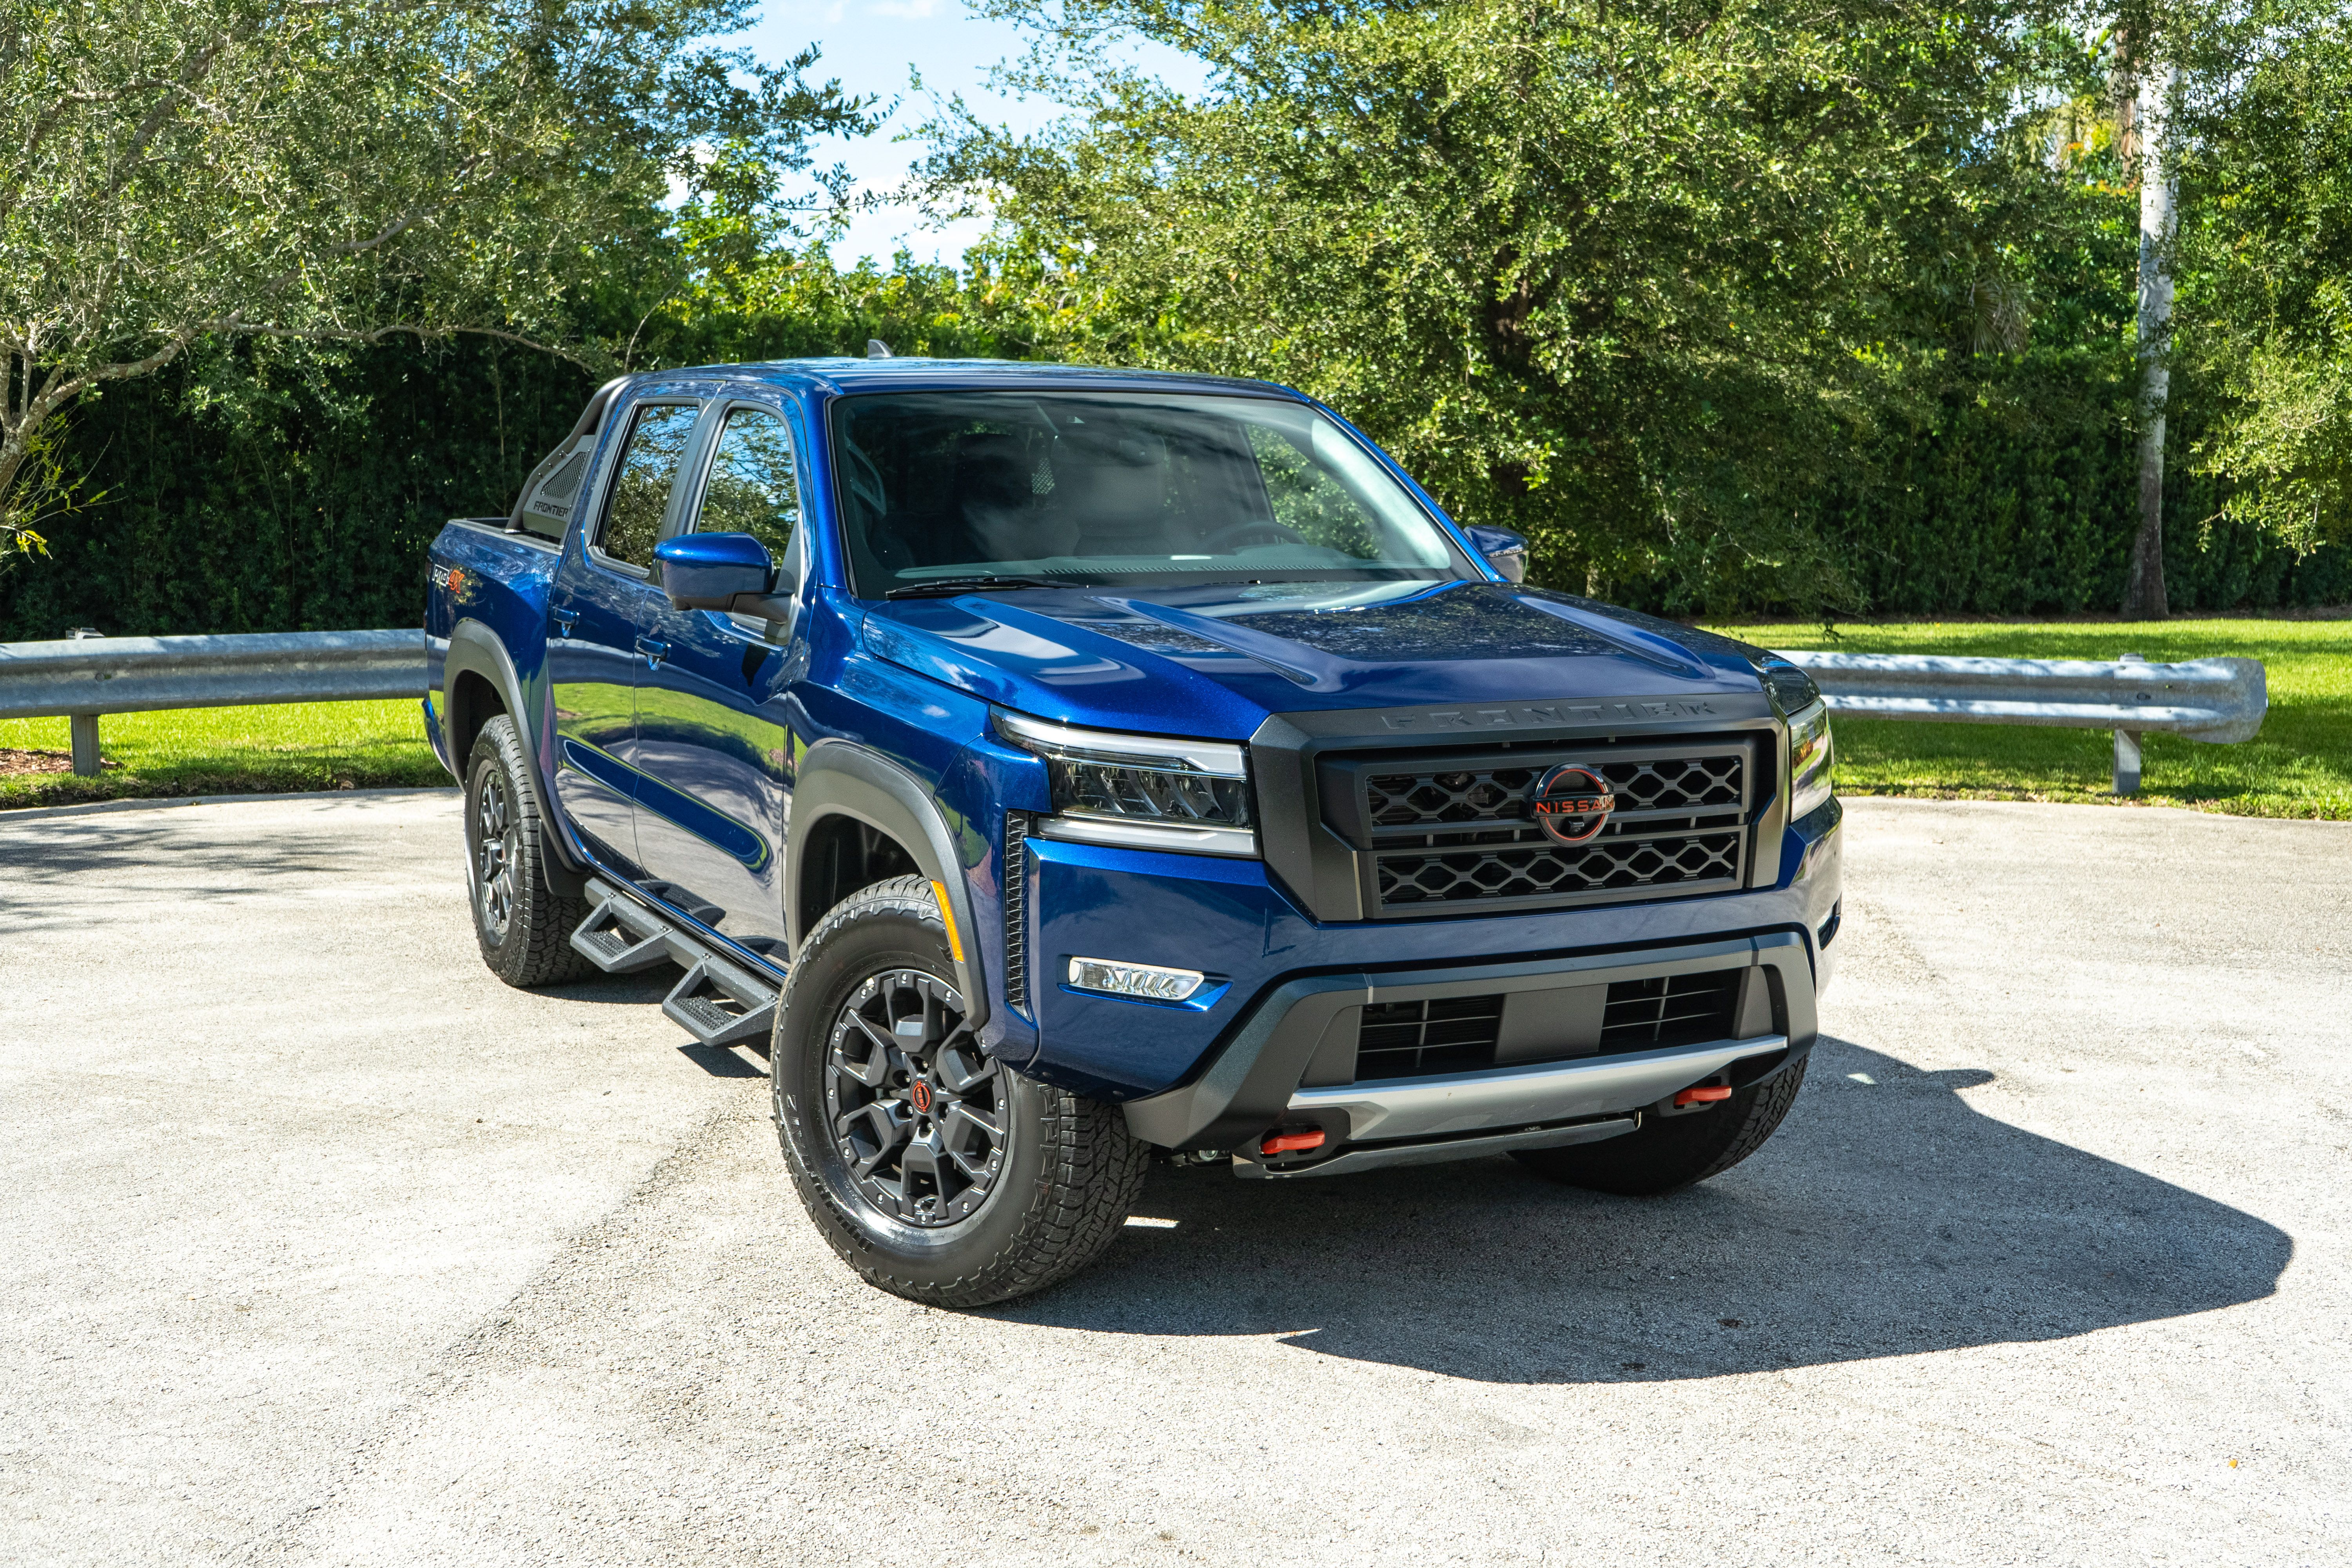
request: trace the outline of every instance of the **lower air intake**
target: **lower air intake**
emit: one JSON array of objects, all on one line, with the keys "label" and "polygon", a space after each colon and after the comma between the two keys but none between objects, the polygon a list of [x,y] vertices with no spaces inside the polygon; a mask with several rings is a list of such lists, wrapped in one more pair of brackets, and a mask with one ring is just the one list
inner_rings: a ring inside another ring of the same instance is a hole
[{"label": "lower air intake", "polygon": [[1497,994],[1433,1000],[1369,1004],[1362,1009],[1355,1070],[1356,1081],[1430,1076],[1493,1067],[1505,998]]},{"label": "lower air intake", "polygon": [[1732,1037],[1736,1032],[1737,1006],[1741,969],[1730,969],[1708,973],[1615,982],[1609,986],[1599,1053],[1617,1054],[1684,1046]]}]

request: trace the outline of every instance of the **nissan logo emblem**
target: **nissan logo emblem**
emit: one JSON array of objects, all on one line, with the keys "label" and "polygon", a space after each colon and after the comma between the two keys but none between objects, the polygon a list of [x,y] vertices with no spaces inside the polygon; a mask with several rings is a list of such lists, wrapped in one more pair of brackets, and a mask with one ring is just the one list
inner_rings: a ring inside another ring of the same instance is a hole
[{"label": "nissan logo emblem", "polygon": [[1616,804],[1609,785],[1592,769],[1578,764],[1559,764],[1544,772],[1532,785],[1528,799],[1529,813],[1550,838],[1564,845],[1580,844],[1593,838],[1605,825]]}]

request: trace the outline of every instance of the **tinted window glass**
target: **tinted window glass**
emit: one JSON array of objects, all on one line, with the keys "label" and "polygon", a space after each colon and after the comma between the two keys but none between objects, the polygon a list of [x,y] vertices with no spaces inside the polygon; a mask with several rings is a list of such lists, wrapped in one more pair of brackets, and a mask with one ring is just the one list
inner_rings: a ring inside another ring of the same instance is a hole
[{"label": "tinted window glass", "polygon": [[698,413],[695,406],[656,405],[636,410],[612,490],[600,546],[610,556],[649,569],[670,492],[683,458],[687,442]]},{"label": "tinted window glass", "polygon": [[787,426],[778,415],[763,410],[739,407],[729,414],[714,458],[695,527],[700,532],[745,532],[759,538],[776,560],[783,560],[800,513],[793,451]]},{"label": "tinted window glass", "polygon": [[943,577],[999,573],[1086,584],[1371,580],[1471,574],[1430,515],[1372,455],[1317,410],[1287,401],[1237,396],[964,393],[851,396],[834,405],[832,428],[843,521],[858,593],[868,597]]}]

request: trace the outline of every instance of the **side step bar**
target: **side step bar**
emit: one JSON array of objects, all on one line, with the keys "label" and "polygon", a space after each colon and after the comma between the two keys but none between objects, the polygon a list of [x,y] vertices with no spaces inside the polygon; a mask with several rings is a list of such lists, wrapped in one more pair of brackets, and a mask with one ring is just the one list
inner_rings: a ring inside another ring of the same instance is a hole
[{"label": "side step bar", "polygon": [[778,991],[770,982],[714,953],[641,904],[600,879],[592,878],[586,886],[594,909],[570,937],[570,944],[604,973],[634,973],[667,961],[680,965],[687,973],[664,1000],[663,1013],[703,1045],[730,1046],[764,1038],[772,1028]]}]

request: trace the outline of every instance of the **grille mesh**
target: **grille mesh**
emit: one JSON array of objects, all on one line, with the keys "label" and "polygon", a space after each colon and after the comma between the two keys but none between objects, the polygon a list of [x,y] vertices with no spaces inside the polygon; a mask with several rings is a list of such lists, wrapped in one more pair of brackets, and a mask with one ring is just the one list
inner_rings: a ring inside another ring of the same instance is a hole
[{"label": "grille mesh", "polygon": [[1377,859],[1378,898],[1384,907],[1559,896],[1718,882],[1738,878],[1741,834],[1738,830],[1606,839],[1572,847],[1548,844],[1381,854]]},{"label": "grille mesh", "polygon": [[1009,1005],[1025,1011],[1029,1005],[1025,947],[1025,902],[1027,869],[1026,839],[1030,819],[1023,813],[1008,812],[1005,819],[1002,881],[1006,999]]},{"label": "grille mesh", "polygon": [[1434,1075],[1493,1066],[1505,998],[1496,994],[1445,999],[1369,1004],[1361,1011],[1355,1073],[1358,1081]]},{"label": "grille mesh", "polygon": [[[1534,765],[1374,774],[1366,781],[1368,815],[1374,830],[1403,828],[1433,829],[1473,824],[1524,822],[1525,801],[1534,783],[1549,763]],[[1740,809],[1744,794],[1744,756],[1733,752],[1695,757],[1587,763],[1607,782],[1617,797],[1617,811],[1715,811]]]}]

